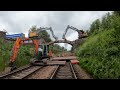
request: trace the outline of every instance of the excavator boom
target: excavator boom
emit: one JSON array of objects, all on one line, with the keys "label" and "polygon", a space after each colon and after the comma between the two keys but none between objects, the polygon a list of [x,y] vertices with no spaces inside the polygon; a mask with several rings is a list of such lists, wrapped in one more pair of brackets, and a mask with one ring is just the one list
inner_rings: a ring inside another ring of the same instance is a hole
[{"label": "excavator boom", "polygon": [[82,30],[80,30],[72,26],[70,26],[68,25],[64,33],[63,34],[62,39],[66,39],[65,36],[68,30],[69,29],[70,29],[74,30],[78,32],[79,38],[84,35],[83,34],[85,35],[83,36],[87,36],[87,34],[84,34],[86,33]]},{"label": "excavator boom", "polygon": [[21,42],[20,38],[16,38],[18,39],[16,40],[14,45],[12,49],[12,54],[10,58],[10,62],[14,62],[16,57],[17,57],[17,55],[20,45],[20,40]]},{"label": "excavator boom", "polygon": [[[30,41],[32,39],[27,38],[23,39],[17,38],[14,45],[12,49],[12,53],[10,58],[10,62],[14,62],[16,59],[19,49],[21,44],[27,44],[24,42],[26,41]],[[35,48],[36,54],[38,53],[38,45],[37,40],[32,40],[32,43],[28,42],[30,43],[26,43],[29,44],[34,44]]]},{"label": "excavator boom", "polygon": [[43,26],[43,28],[41,27],[35,31],[31,32],[33,31],[29,31],[29,36],[30,38],[34,36],[34,37],[38,37],[39,35],[38,34],[42,31],[46,30],[50,30],[54,39],[57,40],[59,39],[54,35],[52,28],[50,26],[49,28],[47,27],[44,28]]}]

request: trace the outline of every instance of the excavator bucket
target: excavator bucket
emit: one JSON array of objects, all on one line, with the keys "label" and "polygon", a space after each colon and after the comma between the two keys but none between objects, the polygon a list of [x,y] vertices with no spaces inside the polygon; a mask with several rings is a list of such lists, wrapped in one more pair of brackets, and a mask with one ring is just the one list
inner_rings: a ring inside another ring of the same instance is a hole
[{"label": "excavator bucket", "polygon": [[88,37],[88,34],[87,33],[83,33],[82,38],[84,38]]}]

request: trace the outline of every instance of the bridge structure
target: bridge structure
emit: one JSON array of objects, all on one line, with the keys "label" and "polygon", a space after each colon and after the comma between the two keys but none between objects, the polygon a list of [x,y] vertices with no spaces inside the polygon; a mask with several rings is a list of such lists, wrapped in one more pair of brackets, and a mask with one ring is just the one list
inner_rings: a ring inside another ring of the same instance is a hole
[{"label": "bridge structure", "polygon": [[55,43],[66,43],[71,45],[72,47],[71,52],[75,52],[74,51],[76,47],[76,45],[78,45],[84,40],[82,39],[77,39],[73,41],[68,40],[64,39],[66,40],[58,40],[47,43],[47,45],[51,45]]},{"label": "bridge structure", "polygon": [[67,40],[58,40],[47,43],[47,45],[50,45],[56,43],[67,43],[71,45],[72,46],[73,46],[79,42],[81,42],[81,39],[78,39],[73,41]]},{"label": "bridge structure", "polygon": [[[74,52],[75,48],[78,47],[79,43],[80,45],[81,43],[84,39],[84,38],[88,37],[87,33],[86,33],[82,30],[80,30],[72,26],[68,25],[66,29],[63,34],[62,39],[64,40],[57,40],[47,43],[49,45],[56,43],[67,43],[71,45],[72,46],[72,50],[70,50]],[[75,31],[77,31],[78,35],[78,39],[77,39],[73,41],[67,40],[65,37],[66,34],[69,29],[71,29]]]}]

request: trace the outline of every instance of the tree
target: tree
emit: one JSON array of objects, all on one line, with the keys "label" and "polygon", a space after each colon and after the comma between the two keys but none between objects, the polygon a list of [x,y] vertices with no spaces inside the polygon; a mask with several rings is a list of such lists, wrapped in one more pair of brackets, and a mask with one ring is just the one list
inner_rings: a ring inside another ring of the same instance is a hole
[{"label": "tree", "polygon": [[93,22],[90,27],[90,34],[94,32],[95,28],[95,22]]},{"label": "tree", "polygon": [[120,11],[114,11],[113,14],[120,16]]},{"label": "tree", "polygon": [[51,42],[52,41],[49,34],[48,35],[47,31],[41,31],[40,33],[39,31],[39,36],[45,40],[47,42]]},{"label": "tree", "polygon": [[96,31],[97,32],[98,32],[101,24],[99,19],[96,20],[91,24],[89,33],[91,34],[92,33]]},{"label": "tree", "polygon": [[112,21],[110,13],[108,12],[106,15],[106,28],[109,29],[112,27]]},{"label": "tree", "polygon": [[106,15],[102,17],[101,28],[105,29],[106,27],[107,29],[107,23],[106,25],[107,19]]},{"label": "tree", "polygon": [[[44,30],[44,31],[39,32],[39,36],[45,40],[47,42],[51,42],[52,41],[50,37],[50,36],[47,31]],[[38,29],[36,25],[33,25],[30,29],[30,31],[37,31],[39,28]]]},{"label": "tree", "polygon": [[99,30],[100,28],[100,26],[101,24],[99,19],[98,18],[95,22],[96,26],[96,29]]},{"label": "tree", "polygon": [[86,32],[89,36],[90,32],[89,29],[88,31],[87,29]]},{"label": "tree", "polygon": [[36,31],[37,29],[36,25],[33,25],[30,29],[30,31]]}]

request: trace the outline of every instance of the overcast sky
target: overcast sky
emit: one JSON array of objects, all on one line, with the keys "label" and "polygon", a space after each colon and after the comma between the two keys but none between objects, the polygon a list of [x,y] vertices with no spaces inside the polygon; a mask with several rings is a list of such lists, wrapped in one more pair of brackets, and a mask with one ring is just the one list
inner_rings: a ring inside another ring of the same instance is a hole
[{"label": "overcast sky", "polygon": [[[56,36],[60,39],[62,39],[62,36],[68,24],[69,25],[76,27],[76,28],[85,30],[89,29],[90,25],[95,19],[100,18],[108,12],[112,12],[110,11],[0,11],[0,30],[2,31],[4,29],[10,34],[20,33],[24,33],[26,36],[26,37],[28,36],[28,32],[29,28],[33,25],[36,25],[38,27],[52,27],[53,30]],[[71,30],[67,32],[66,38],[70,40],[74,40],[77,39],[77,32]],[[67,49],[70,50],[71,46],[70,45],[66,45]],[[62,46],[65,44],[59,44]],[[48,31],[50,34],[50,35],[52,34]]]}]

